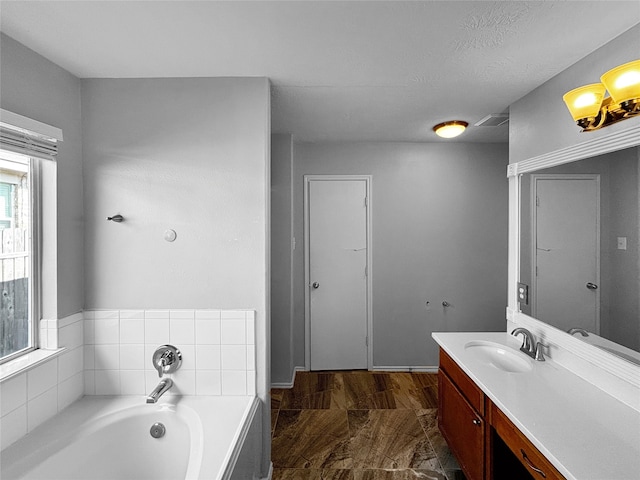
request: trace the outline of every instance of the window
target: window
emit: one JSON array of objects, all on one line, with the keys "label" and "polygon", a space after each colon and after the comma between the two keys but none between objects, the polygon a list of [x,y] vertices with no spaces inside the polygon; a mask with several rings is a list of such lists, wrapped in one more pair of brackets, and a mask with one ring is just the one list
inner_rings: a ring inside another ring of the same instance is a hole
[{"label": "window", "polygon": [[27,156],[0,150],[0,339],[0,362],[3,362],[35,348],[36,344],[35,334],[37,330],[36,318],[38,295],[34,288],[32,237],[34,217],[34,200],[37,196],[32,195],[33,166],[35,161]]}]

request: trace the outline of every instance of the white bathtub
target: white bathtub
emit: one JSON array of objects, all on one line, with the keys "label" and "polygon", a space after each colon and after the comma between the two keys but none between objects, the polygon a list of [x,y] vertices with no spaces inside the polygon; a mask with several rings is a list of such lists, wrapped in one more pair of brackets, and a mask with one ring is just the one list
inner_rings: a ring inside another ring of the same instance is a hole
[{"label": "white bathtub", "polygon": [[[183,479],[214,480],[231,478],[234,463],[242,447],[242,443],[259,405],[258,399],[251,397],[224,397],[170,396],[156,404],[145,404],[143,396],[110,397],[86,396],[2,452],[0,471],[2,480],[144,480],[174,480]],[[149,432],[155,422],[164,423],[167,431],[162,438],[153,438]]]}]

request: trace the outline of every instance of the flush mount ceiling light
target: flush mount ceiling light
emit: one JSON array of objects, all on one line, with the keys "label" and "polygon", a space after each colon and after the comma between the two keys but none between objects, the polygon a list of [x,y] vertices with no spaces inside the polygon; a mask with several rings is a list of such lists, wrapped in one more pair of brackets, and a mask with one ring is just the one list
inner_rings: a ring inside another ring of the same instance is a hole
[{"label": "flush mount ceiling light", "polygon": [[[640,60],[636,60],[617,67],[605,73],[601,78],[601,83],[592,84],[577,88],[566,93],[563,98],[574,120],[585,131],[594,131],[620,121],[640,114]],[[606,90],[610,93],[609,97],[604,97]]]},{"label": "flush mount ceiling light", "polygon": [[433,131],[439,136],[443,138],[452,138],[462,134],[468,125],[468,123],[464,121],[457,121],[450,121],[441,123],[433,127]]}]

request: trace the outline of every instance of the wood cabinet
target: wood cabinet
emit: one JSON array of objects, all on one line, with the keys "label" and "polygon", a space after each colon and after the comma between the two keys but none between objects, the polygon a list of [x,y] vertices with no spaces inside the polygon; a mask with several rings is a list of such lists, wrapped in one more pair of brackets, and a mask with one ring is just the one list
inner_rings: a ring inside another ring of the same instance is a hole
[{"label": "wood cabinet", "polygon": [[438,423],[440,430],[468,480],[534,479],[559,480],[565,479],[557,470],[505,415],[480,389],[444,351],[440,350]]}]

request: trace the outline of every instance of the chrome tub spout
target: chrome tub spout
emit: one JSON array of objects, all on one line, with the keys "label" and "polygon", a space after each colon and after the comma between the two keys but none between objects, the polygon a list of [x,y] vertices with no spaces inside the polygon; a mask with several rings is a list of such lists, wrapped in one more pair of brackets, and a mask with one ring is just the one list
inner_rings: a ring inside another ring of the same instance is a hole
[{"label": "chrome tub spout", "polygon": [[161,396],[170,389],[173,385],[173,381],[169,378],[164,378],[166,379],[161,380],[154,390],[148,395],[146,399],[146,403],[156,403]]}]

